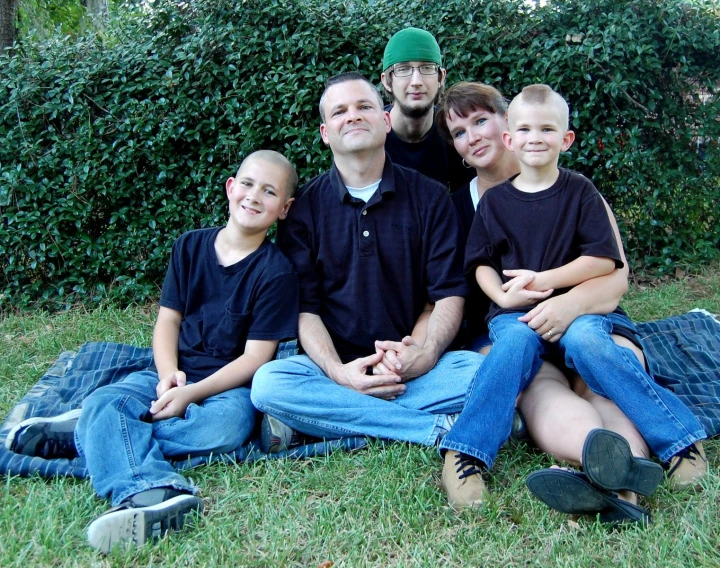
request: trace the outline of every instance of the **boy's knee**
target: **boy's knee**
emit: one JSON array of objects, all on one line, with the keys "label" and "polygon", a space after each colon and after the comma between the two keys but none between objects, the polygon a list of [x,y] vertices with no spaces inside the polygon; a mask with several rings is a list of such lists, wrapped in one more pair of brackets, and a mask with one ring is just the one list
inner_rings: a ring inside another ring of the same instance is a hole
[{"label": "boy's knee", "polygon": [[529,326],[525,323],[514,320],[506,320],[498,325],[492,326],[492,331],[491,336],[494,335],[493,340],[514,341],[540,341],[540,336]]},{"label": "boy's knee", "polygon": [[580,316],[571,323],[564,333],[560,340],[566,344],[590,345],[597,341],[602,334],[602,326],[596,316]]}]

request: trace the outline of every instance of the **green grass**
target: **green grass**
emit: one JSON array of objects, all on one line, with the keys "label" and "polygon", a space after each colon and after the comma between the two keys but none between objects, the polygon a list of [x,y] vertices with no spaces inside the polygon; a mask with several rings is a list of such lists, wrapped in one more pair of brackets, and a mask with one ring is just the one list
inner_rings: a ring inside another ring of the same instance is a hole
[{"label": "green grass", "polygon": [[[713,471],[702,493],[673,493],[663,486],[650,498],[641,500],[654,514],[652,526],[612,532],[588,518],[575,519],[553,512],[531,497],[523,482],[528,473],[553,461],[521,444],[503,450],[488,482],[493,496],[483,509],[456,513],[448,506],[438,486],[441,462],[433,449],[397,443],[316,459],[205,466],[186,473],[201,487],[207,510],[193,529],[168,536],[156,545],[101,556],[85,545],[85,528],[108,504],[95,497],[87,481],[5,478],[0,503],[0,566],[319,566],[322,561],[333,561],[335,567],[386,566],[525,566],[593,567],[658,566],[720,567],[720,477],[715,473],[720,462],[720,441],[705,444]],[[93,310],[78,309],[61,313],[6,314],[0,321],[0,411],[5,415],[63,350],[75,349],[85,341],[103,340],[150,345],[154,309],[104,307]],[[691,279],[631,290],[624,305],[637,321],[664,317],[701,306],[720,314],[720,268]]]}]

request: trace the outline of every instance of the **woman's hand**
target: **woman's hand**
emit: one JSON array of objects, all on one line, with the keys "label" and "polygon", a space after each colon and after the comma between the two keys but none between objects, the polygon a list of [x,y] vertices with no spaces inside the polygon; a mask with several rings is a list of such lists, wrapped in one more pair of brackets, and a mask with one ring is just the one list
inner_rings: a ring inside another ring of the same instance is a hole
[{"label": "woman's hand", "polygon": [[567,329],[574,320],[582,314],[577,311],[575,302],[569,301],[567,294],[563,294],[548,299],[542,302],[527,313],[517,319],[528,324],[532,329],[546,340],[550,342],[556,342]]}]

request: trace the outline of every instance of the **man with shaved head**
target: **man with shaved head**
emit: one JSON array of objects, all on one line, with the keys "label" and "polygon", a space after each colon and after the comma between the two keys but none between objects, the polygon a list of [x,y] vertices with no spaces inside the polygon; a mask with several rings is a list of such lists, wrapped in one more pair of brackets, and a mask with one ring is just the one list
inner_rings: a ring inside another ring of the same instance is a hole
[{"label": "man with shaved head", "polygon": [[461,411],[469,385],[484,357],[477,353],[459,351],[444,353],[460,326],[467,286],[462,271],[459,223],[445,186],[410,169],[393,164],[386,154],[384,145],[391,121],[374,86],[358,73],[347,73],[330,79],[320,101],[321,137],[333,152],[333,168],[302,187],[278,242],[299,273],[301,296],[299,339],[304,354],[272,362],[259,370],[253,380],[252,401],[265,414],[261,443],[270,452],[285,450],[293,441],[293,431],[328,439],[350,436],[366,436],[435,446],[452,426],[452,414]]}]

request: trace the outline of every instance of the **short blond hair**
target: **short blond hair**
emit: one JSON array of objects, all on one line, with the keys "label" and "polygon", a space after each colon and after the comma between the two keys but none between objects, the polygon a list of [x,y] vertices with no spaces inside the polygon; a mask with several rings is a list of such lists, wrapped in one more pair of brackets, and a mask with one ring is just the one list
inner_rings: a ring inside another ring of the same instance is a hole
[{"label": "short blond hair", "polygon": [[285,189],[286,193],[286,200],[291,198],[294,194],[298,183],[298,177],[295,169],[291,162],[283,155],[273,150],[258,150],[246,156],[240,165],[236,174],[237,178],[242,167],[249,159],[254,158],[260,159],[280,167],[285,170],[287,177],[287,184]]},{"label": "short blond hair", "polygon": [[569,129],[569,108],[568,104],[563,97],[546,84],[534,84],[525,87],[511,102],[508,108],[508,120],[511,120],[513,108],[521,104],[536,105],[542,106],[551,105],[555,107],[559,112],[565,129]]}]

